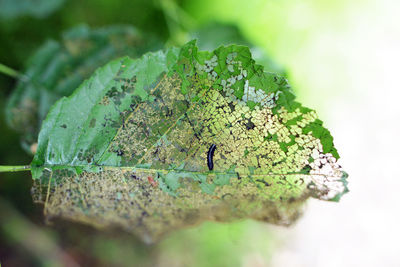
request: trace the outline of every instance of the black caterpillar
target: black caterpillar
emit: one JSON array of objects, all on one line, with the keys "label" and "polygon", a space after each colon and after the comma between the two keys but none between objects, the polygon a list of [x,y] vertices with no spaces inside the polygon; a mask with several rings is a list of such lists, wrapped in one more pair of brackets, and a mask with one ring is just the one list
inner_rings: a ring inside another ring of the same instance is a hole
[{"label": "black caterpillar", "polygon": [[214,152],[216,148],[216,145],[214,144],[212,144],[208,151],[207,158],[207,163],[209,170],[213,170],[214,165],[213,164],[213,160]]}]

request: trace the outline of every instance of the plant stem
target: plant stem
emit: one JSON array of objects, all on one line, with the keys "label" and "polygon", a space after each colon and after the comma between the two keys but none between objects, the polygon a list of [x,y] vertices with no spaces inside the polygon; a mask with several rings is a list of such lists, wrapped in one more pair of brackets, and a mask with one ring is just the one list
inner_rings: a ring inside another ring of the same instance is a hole
[{"label": "plant stem", "polygon": [[19,166],[0,166],[0,172],[11,172],[26,171],[30,170],[30,165],[21,165]]},{"label": "plant stem", "polygon": [[6,75],[10,76],[14,78],[18,78],[20,76],[19,72],[5,65],[0,63],[0,73],[2,73]]}]

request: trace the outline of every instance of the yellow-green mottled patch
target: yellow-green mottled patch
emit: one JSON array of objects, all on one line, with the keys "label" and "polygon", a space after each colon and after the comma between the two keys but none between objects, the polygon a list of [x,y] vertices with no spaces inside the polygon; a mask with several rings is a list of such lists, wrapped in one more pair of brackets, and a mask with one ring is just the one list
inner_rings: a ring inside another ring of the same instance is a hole
[{"label": "yellow-green mottled patch", "polygon": [[[236,179],[232,184],[219,187],[211,194],[205,194],[201,188],[201,183],[193,179],[190,174],[175,175],[181,181],[182,187],[177,190],[177,196],[172,196],[149,182],[149,177],[157,177],[157,172],[127,168],[106,169],[99,173],[84,172],[78,175],[70,173],[62,175],[49,191],[46,185],[41,184],[36,180],[35,189],[43,193],[34,195],[36,201],[45,201],[45,213],[50,216],[62,215],[66,219],[88,223],[100,227],[113,227],[118,226],[141,237],[145,242],[154,242],[173,230],[198,223],[204,220],[229,221],[245,217],[283,225],[289,224],[300,215],[302,201],[309,196],[304,192],[295,198],[289,194],[278,201],[270,199],[265,193],[265,184],[245,182],[249,178]],[[216,175],[210,173],[205,182],[211,184]],[[272,181],[274,177],[270,177],[266,180]]]}]

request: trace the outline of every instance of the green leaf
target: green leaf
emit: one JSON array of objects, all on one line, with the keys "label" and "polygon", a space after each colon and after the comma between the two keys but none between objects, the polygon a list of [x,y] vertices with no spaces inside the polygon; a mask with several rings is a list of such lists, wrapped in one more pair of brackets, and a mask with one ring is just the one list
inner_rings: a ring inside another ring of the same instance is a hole
[{"label": "green leaf", "polygon": [[26,151],[31,151],[31,145],[36,143],[40,126],[52,104],[61,97],[70,95],[95,69],[113,59],[126,55],[137,57],[150,50],[157,49],[162,46],[150,37],[144,36],[131,26],[111,26],[93,30],[85,26],[78,26],[64,33],[61,42],[48,41],[33,55],[28,64],[25,73],[10,97],[6,109],[7,122],[10,126],[22,134],[22,144]]},{"label": "green leaf", "polygon": [[286,75],[284,68],[277,63],[273,61],[269,55],[262,49],[254,45],[245,38],[240,31],[236,25],[232,24],[225,24],[214,22],[205,25],[199,28],[195,31],[191,32],[190,36],[194,39],[198,39],[198,47],[203,50],[213,50],[217,48],[222,45],[236,44],[240,45],[244,45],[249,47],[251,51],[253,59],[259,64],[263,65],[266,72],[267,71],[274,72],[282,75]]},{"label": "green leaf", "polygon": [[[45,213],[50,217],[57,216],[101,227],[118,226],[137,235],[147,242],[154,242],[168,232],[206,220],[229,221],[242,218],[251,218],[278,224],[288,225],[298,218],[304,201],[310,197],[337,201],[346,190],[345,174],[337,163],[337,154],[328,131],[323,128],[314,111],[303,107],[294,100],[293,94],[285,79],[278,75],[264,71],[262,66],[255,64],[247,47],[234,45],[219,48],[212,52],[199,51],[194,41],[181,47],[147,54],[138,59],[126,57],[115,60],[100,68],[69,97],[60,99],[52,108],[43,124],[39,137],[38,151],[31,165],[34,182],[34,200],[45,202]],[[214,143],[216,148],[213,156],[207,154]],[[214,167],[209,169],[207,160],[212,160]]]},{"label": "green leaf", "polygon": [[46,17],[52,13],[60,8],[65,1],[66,0],[34,0],[36,1],[28,0],[0,0],[0,18],[12,19],[17,17],[29,15],[38,18],[42,18]]}]

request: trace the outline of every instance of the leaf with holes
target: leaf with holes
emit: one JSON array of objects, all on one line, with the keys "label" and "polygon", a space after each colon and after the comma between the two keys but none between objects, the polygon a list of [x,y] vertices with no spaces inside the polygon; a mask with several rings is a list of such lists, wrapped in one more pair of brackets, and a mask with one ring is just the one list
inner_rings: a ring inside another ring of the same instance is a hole
[{"label": "leaf with holes", "polygon": [[285,77],[286,74],[284,68],[277,63],[262,49],[252,44],[244,37],[238,27],[234,24],[228,24],[218,23],[214,22],[201,27],[190,33],[191,39],[198,39],[198,44],[199,49],[206,50],[213,50],[222,45],[235,44],[248,46],[252,54],[252,57],[258,64],[263,65],[265,71],[278,73]]},{"label": "leaf with holes", "polygon": [[316,113],[294,101],[294,96],[285,79],[278,75],[262,71],[263,67],[254,63],[248,47],[233,45],[219,48],[212,52],[199,51],[194,41],[180,47],[147,54],[138,59],[126,57],[111,62],[99,69],[69,97],[60,99],[52,108],[43,124],[39,137],[38,151],[32,163],[32,172],[34,181],[33,192],[36,201],[45,203],[45,212],[48,217],[60,217],[101,227],[117,226],[137,235],[147,242],[154,242],[170,231],[206,220],[229,221],[241,218],[250,218],[283,225],[291,224],[300,215],[302,203],[309,197],[327,200],[338,200],[346,190],[346,175],[337,163],[338,155],[329,132],[316,117]]},{"label": "leaf with holes", "polygon": [[21,142],[25,150],[34,153],[39,130],[51,106],[62,96],[68,96],[87,78],[92,74],[95,69],[114,59],[124,55],[135,57],[141,56],[145,52],[160,48],[161,44],[149,36],[145,36],[132,27],[128,26],[112,26],[96,29],[91,29],[84,24],[64,32],[61,42],[48,41],[35,53],[29,62],[26,71],[8,100],[6,109],[7,121],[10,126],[22,134]]}]

